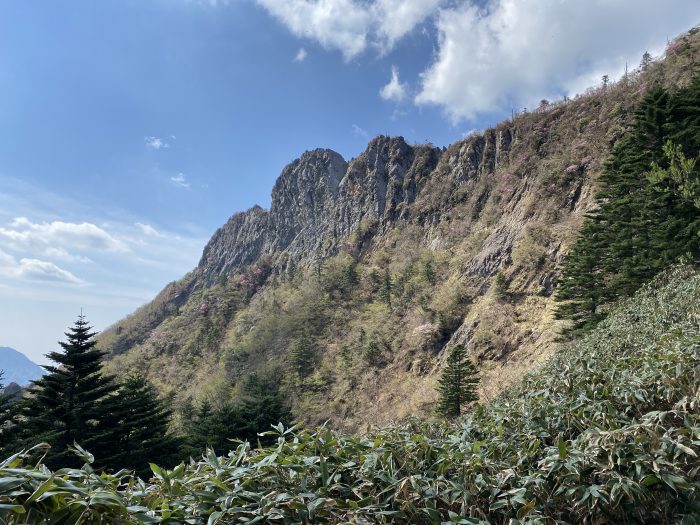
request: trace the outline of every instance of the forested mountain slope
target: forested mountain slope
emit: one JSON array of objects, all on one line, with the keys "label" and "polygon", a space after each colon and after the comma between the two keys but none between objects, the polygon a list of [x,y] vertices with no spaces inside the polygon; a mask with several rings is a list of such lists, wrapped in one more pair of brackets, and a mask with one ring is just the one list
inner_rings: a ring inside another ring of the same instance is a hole
[{"label": "forested mountain slope", "polygon": [[681,267],[670,270],[614,309],[609,317],[582,339],[563,348],[549,363],[499,399],[479,407],[456,424],[414,420],[361,435],[346,435],[323,427],[315,432],[280,428],[270,432],[278,441],[268,449],[256,449],[242,442],[223,458],[211,453],[170,470],[155,467],[150,482],[137,482],[125,471],[97,476],[89,469],[65,469],[52,474],[30,456],[16,455],[0,464],[1,522],[10,524],[73,521],[124,523],[225,523],[240,522],[398,524],[612,523],[687,524],[697,523],[700,453],[697,377],[700,360],[700,277],[696,270]]},{"label": "forested mountain slope", "polygon": [[257,207],[233,216],[210,240],[196,269],[164,289],[155,300],[101,334],[100,344],[111,354],[109,369],[121,373],[137,369],[146,373],[164,393],[173,393],[180,404],[208,399],[217,404],[236,398],[245,378],[254,372],[275,379],[289,399],[296,415],[312,423],[329,419],[332,425],[353,428],[432,411],[436,397],[434,386],[450,345],[466,343],[482,370],[482,396],[489,398],[554,352],[561,323],[554,319],[554,293],[563,258],[576,238],[586,213],[593,207],[597,183],[609,153],[630,129],[636,104],[657,84],[671,91],[688,84],[698,67],[699,35],[695,31],[675,41],[662,61],[647,63],[615,84],[604,84],[573,100],[547,103],[443,149],[428,145],[409,145],[399,137],[376,137],[364,152],[348,162],[331,150],[313,150],[284,168],[273,190],[270,211]]}]

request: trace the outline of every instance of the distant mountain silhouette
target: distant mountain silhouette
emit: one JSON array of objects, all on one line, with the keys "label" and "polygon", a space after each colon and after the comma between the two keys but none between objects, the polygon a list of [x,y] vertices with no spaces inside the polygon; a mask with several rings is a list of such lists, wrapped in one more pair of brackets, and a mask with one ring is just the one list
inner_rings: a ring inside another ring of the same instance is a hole
[{"label": "distant mountain silhouette", "polygon": [[31,381],[37,379],[43,375],[44,371],[40,366],[33,362],[22,353],[10,347],[0,347],[0,371],[4,371],[1,382],[6,385],[14,382],[21,386],[25,386]]}]

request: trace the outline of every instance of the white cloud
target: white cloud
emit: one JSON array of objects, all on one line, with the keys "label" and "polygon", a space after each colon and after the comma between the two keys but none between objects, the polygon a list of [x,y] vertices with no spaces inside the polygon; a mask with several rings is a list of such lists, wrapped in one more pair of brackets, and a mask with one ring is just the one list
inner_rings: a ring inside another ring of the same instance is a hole
[{"label": "white cloud", "polygon": [[86,222],[74,223],[59,221],[35,223],[24,217],[18,217],[7,227],[0,227],[0,238],[3,238],[17,249],[25,249],[29,248],[45,250],[52,247],[57,248],[62,247],[83,250],[122,253],[130,251],[128,245],[94,224]]},{"label": "white cloud", "polygon": [[379,0],[372,5],[372,9],[374,17],[378,24],[377,32],[386,51],[390,50],[395,44],[399,40],[436,11],[439,6],[445,2],[441,0]]},{"label": "white cloud", "polygon": [[183,173],[179,173],[178,175],[170,177],[170,182],[176,186],[189,189],[190,188],[190,184]]},{"label": "white cloud", "polygon": [[422,75],[422,89],[415,99],[416,104],[433,104],[442,107],[453,122],[474,118],[477,114],[535,105],[541,98],[556,98],[564,94],[572,95],[599,81],[601,75],[609,74],[612,80],[623,71],[626,62],[635,67],[644,51],[659,52],[666,39],[686,30],[690,24],[700,19],[700,3],[690,0],[669,0],[663,7],[663,16],[659,16],[659,4],[653,0],[593,0],[585,2],[553,0],[492,0],[484,9],[469,1],[440,10],[437,22],[439,40],[436,60]]},{"label": "white cloud", "polygon": [[17,273],[20,278],[36,281],[56,282],[77,285],[84,285],[88,283],[78,278],[70,272],[61,268],[50,262],[34,259],[23,258],[19,262],[19,266],[17,269]]},{"label": "white cloud", "polygon": [[158,137],[152,136],[144,137],[144,141],[147,148],[156,149],[154,150],[166,149],[170,147],[170,144],[164,140]]},{"label": "white cloud", "polygon": [[134,224],[141,230],[144,235],[151,237],[164,237],[164,235],[157,230],[151,225],[143,223],[138,222]]},{"label": "white cloud", "polygon": [[363,51],[367,44],[367,31],[371,23],[371,17],[369,12],[352,0],[258,0],[259,4],[288,28],[296,36],[309,38],[318,41],[324,48],[339,50],[348,61]]},{"label": "white cloud", "polygon": [[[686,30],[700,19],[700,3],[695,0],[668,0],[663,9],[664,16],[659,16],[658,0],[592,0],[585,2],[570,0],[255,0],[295,35],[316,41],[327,49],[340,51],[347,61],[372,48],[384,53],[426,20],[434,19],[438,35],[435,59],[421,75],[421,87],[414,101],[417,105],[437,105],[454,123],[483,114],[534,106],[541,98],[556,99],[564,95],[574,95],[599,82],[604,73],[614,80],[623,73],[626,62],[632,69],[637,65],[643,52],[660,53],[666,40]],[[399,83],[398,74],[380,92],[385,99],[397,100],[406,95],[407,85]]]},{"label": "white cloud", "polygon": [[18,261],[12,256],[0,250],[0,275],[17,279],[45,282],[52,282],[76,285],[84,285],[88,283],[80,279],[70,272],[61,268],[50,262],[36,259],[23,258]]},{"label": "white cloud", "polygon": [[69,253],[66,249],[59,247],[49,247],[44,251],[44,255],[49,258],[70,262],[89,263],[94,262],[89,258],[83,255],[73,254]]},{"label": "white cloud", "polygon": [[372,46],[386,53],[399,40],[434,12],[443,0],[378,0],[369,3],[361,0],[257,0],[257,2],[282,23],[296,36],[315,40],[327,49],[340,51],[346,60],[354,58]]},{"label": "white cloud", "polygon": [[[0,227],[10,231],[28,229],[21,224],[51,224],[55,217],[62,217],[64,222],[80,224],[84,221],[97,225],[129,250],[125,253],[115,253],[102,249],[84,250],[68,242],[47,244],[36,239],[16,239],[0,234],[0,334],[11,339],[6,344],[20,349],[40,361],[47,348],[51,348],[57,337],[72,320],[72,314],[84,307],[96,329],[100,330],[128,314],[155,296],[166,283],[180,278],[196,265],[211,232],[187,223],[174,225],[175,231],[167,231],[156,225],[149,216],[134,216],[127,209],[92,207],[90,199],[74,200],[64,194],[56,194],[20,179],[14,179],[0,174]],[[152,225],[162,236],[147,235],[137,222]],[[77,254],[90,257],[95,264],[84,264]],[[13,217],[29,217],[31,221],[26,219],[13,226]],[[35,321],[39,316],[43,320],[38,326]]]},{"label": "white cloud", "polygon": [[4,251],[0,250],[0,268],[10,267],[15,265],[16,263],[16,259],[12,256]]},{"label": "white cloud", "polygon": [[368,138],[369,135],[367,131],[358,125],[356,124],[352,124],[352,130],[354,134],[360,137],[367,138]]},{"label": "white cloud", "polygon": [[306,50],[302,46],[298,51],[293,60],[293,62],[298,62],[298,63],[302,62],[307,58],[308,54]]},{"label": "white cloud", "polygon": [[382,99],[397,102],[401,102],[404,98],[406,94],[406,84],[401,83],[399,79],[399,71],[396,66],[392,66],[391,78],[388,84],[382,87],[379,93]]}]

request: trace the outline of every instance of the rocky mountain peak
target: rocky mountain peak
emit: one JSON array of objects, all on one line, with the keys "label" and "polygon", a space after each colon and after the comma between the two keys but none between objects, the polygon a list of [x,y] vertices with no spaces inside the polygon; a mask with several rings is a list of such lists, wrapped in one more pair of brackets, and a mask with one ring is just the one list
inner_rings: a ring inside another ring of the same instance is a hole
[{"label": "rocky mountain peak", "polygon": [[284,168],[273,189],[270,213],[270,227],[272,236],[270,240],[269,251],[281,250],[285,248],[302,232],[310,228],[314,229],[319,222],[335,205],[340,182],[347,168],[347,164],[341,155],[329,149],[318,149],[307,152]]},{"label": "rocky mountain peak", "polygon": [[270,212],[256,206],[247,211],[233,215],[225,225],[217,231],[205,248],[198,270],[207,285],[243,266],[252,263],[261,255],[285,253],[284,260],[292,260],[307,265],[320,258],[334,255],[342,244],[365,218],[382,223],[400,218],[402,208],[414,201],[419,181],[428,176],[437,163],[440,150],[429,145],[409,146],[402,137],[379,136],[372,140],[365,151],[349,163],[338,153],[329,149],[317,149],[303,153],[300,157],[284,167],[273,188]]},{"label": "rocky mountain peak", "polygon": [[[264,246],[269,219],[269,214],[261,207],[256,205],[246,211],[236,213],[221,227],[214,234],[205,247],[197,269],[202,273],[207,284],[211,284],[217,276],[230,274],[237,268],[254,262],[260,255]],[[225,246],[232,247],[230,251],[222,250]]]},{"label": "rocky mountain peak", "polygon": [[409,146],[402,137],[378,136],[370,142],[365,152],[351,162],[346,175],[341,184],[341,194],[346,195],[344,214],[352,218],[351,223],[357,223],[368,214],[381,222],[398,218],[401,214],[400,205],[410,204],[415,198],[418,179],[428,175],[435,166],[439,157],[439,150],[429,145],[419,146]]}]

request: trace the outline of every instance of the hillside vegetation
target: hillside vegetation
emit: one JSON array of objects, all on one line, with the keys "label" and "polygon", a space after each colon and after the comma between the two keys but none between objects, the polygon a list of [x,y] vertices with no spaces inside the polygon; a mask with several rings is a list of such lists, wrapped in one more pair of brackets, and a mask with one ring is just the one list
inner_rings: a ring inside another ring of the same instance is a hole
[{"label": "hillside vegetation", "polygon": [[101,334],[100,346],[110,353],[109,371],[122,376],[134,371],[144,372],[164,396],[173,396],[180,420],[186,420],[187,407],[208,402],[217,407],[241,399],[247,377],[255,373],[280,386],[295,415],[311,425],[326,421],[334,428],[355,429],[431,413],[437,400],[435,386],[450,348],[463,343],[477,362],[482,378],[481,399],[488,400],[554,353],[563,322],[555,319],[554,294],[564,259],[574,243],[586,215],[593,210],[606,159],[632,129],[638,104],[655,85],[672,93],[688,85],[699,67],[700,35],[693,31],[673,42],[663,60],[648,62],[616,83],[605,83],[572,100],[547,103],[443,149],[427,145],[408,145],[399,137],[376,137],[362,154],[348,162],[329,150],[309,151],[284,169],[274,189],[270,211],[257,207],[236,215],[213,236],[198,267],[180,281],[170,284],[155,300]]},{"label": "hillside vegetation", "polygon": [[[363,154],[349,162],[330,150],[308,152],[285,168],[275,186],[270,211],[257,207],[233,216],[210,240],[196,269],[133,315],[96,338],[81,315],[44,376],[17,402],[0,401],[0,446],[7,454],[25,448],[0,464],[0,523],[23,523],[284,523],[509,524],[700,523],[700,163],[700,79],[697,73],[698,31],[692,31],[670,44],[664,61],[654,62],[646,55],[639,71],[573,100],[548,104],[444,150],[428,145],[409,146],[401,138],[377,137]],[[484,380],[480,404],[476,402],[479,379]],[[431,412],[448,420],[416,418]]]},{"label": "hillside vegetation", "polygon": [[657,85],[650,89],[636,109],[634,123],[628,134],[614,149],[606,164],[597,201],[599,205],[585,220],[576,243],[567,258],[557,296],[562,302],[556,314],[573,321],[567,332],[571,335],[583,334],[606,315],[607,305],[621,297],[628,296],[666,267],[682,259],[689,261],[700,261],[700,166],[697,162],[700,158],[700,77],[695,77],[687,87],[671,92]]},{"label": "hillside vegetation", "polygon": [[[22,453],[0,463],[0,519],[9,524],[70,523],[426,523],[498,524],[591,523],[696,523],[700,512],[700,389],[700,274],[688,268],[675,268],[663,274],[616,308],[594,331],[575,343],[568,344],[538,372],[526,377],[518,388],[467,416],[455,426],[412,420],[356,437],[321,428],[314,432],[280,428],[272,431],[278,442],[269,448],[255,449],[248,443],[234,443],[226,458],[211,454],[168,471],[153,466],[153,478],[147,482],[131,478],[126,472],[97,475],[88,467],[50,472],[45,466],[27,464]],[[89,454],[77,451],[88,462]]]}]

